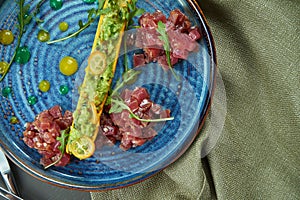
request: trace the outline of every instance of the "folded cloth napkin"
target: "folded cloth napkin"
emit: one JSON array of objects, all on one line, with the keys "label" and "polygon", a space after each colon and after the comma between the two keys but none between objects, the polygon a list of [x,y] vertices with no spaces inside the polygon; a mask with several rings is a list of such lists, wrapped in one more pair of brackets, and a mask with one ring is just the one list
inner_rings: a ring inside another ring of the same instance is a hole
[{"label": "folded cloth napkin", "polygon": [[218,65],[225,86],[227,101],[227,113],[224,126],[219,139],[213,150],[204,158],[198,155],[204,144],[204,139],[210,130],[207,125],[212,119],[208,119],[199,136],[183,156],[167,168],[151,178],[141,183],[125,188],[111,191],[91,193],[91,199],[139,199],[143,200],[150,199],[272,199],[300,199],[300,79],[300,38],[299,34],[300,4],[298,0],[290,0],[286,1],[278,0],[269,1],[263,0],[197,0],[208,21],[214,37],[217,51]]}]

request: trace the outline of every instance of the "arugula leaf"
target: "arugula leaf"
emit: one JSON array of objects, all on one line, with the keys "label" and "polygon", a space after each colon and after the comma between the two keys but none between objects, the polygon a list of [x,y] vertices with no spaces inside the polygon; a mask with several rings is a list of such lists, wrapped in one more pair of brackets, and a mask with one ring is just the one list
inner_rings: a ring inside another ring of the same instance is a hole
[{"label": "arugula leaf", "polygon": [[123,82],[125,85],[129,85],[134,83],[137,80],[138,76],[141,72],[141,71],[131,69],[131,70],[126,71],[122,76]]},{"label": "arugula leaf", "polygon": [[129,11],[126,16],[126,22],[127,20],[126,29],[134,23],[133,18],[142,14],[146,11],[145,10],[141,8],[137,8],[136,6],[137,0],[132,0],[132,1],[127,3]]},{"label": "arugula leaf", "polygon": [[109,114],[114,113],[118,113],[123,112],[121,111],[125,109],[126,110],[130,109],[129,110],[131,109],[123,102],[121,98],[116,99],[112,98],[111,100],[112,106],[110,110],[109,109]]},{"label": "arugula leaf", "polygon": [[164,23],[161,21],[159,21],[158,23],[157,32],[161,35],[157,37],[162,41],[163,41],[164,45],[163,44],[166,55],[167,61],[169,68],[178,82],[180,79],[175,72],[171,64],[170,51],[171,47],[170,46],[169,39],[166,31],[166,27]]},{"label": "arugula leaf", "polygon": [[46,169],[58,163],[62,158],[65,152],[66,147],[69,135],[70,129],[71,128],[67,128],[67,129],[61,131],[61,136],[59,136],[55,139],[60,142],[60,146],[57,148],[59,149],[61,153],[59,158],[57,160],[50,164],[44,167]]},{"label": "arugula leaf", "polygon": [[134,16],[138,16],[143,14],[145,11],[144,9],[138,8],[140,9],[136,9],[134,12]]},{"label": "arugula leaf", "polygon": [[111,100],[112,106],[110,110],[109,111],[110,115],[112,113],[119,113],[123,111],[121,110],[128,110],[130,114],[129,114],[131,118],[134,118],[140,121],[145,122],[156,122],[169,121],[174,119],[174,117],[165,118],[153,119],[144,119],[140,118],[135,114],[133,113],[129,107],[125,103],[121,98],[116,99],[112,98]]},{"label": "arugula leaf", "polygon": [[98,0],[98,4],[99,2],[98,6],[101,10],[102,9],[105,3],[105,0]]},{"label": "arugula leaf", "polygon": [[61,131],[61,136],[56,138],[60,143],[61,144],[58,148],[61,152],[62,156],[64,153],[65,149],[69,135],[69,133],[70,129],[68,128],[66,129]]},{"label": "arugula leaf", "polygon": [[125,86],[126,85],[130,85],[132,84],[137,80],[138,76],[138,75],[142,72],[137,70],[131,69],[127,71],[122,75],[122,82],[121,79],[119,79],[115,86],[114,90],[112,91],[110,96],[112,97],[116,95],[114,94],[117,94],[118,90]]}]

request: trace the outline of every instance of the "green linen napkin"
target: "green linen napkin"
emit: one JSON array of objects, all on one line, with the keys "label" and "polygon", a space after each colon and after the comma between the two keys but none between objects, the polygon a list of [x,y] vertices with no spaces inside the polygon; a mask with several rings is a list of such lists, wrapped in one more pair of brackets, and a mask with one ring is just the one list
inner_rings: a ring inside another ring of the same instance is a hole
[{"label": "green linen napkin", "polygon": [[300,199],[300,73],[300,48],[299,35],[300,4],[299,0],[254,0],[250,1],[230,0],[198,0],[199,4],[203,11],[211,28],[215,41],[217,51],[218,65],[225,86],[227,101],[227,113],[223,130],[215,147],[206,157],[201,159],[200,153],[210,129],[208,125],[213,118],[208,118],[199,136],[188,150],[181,158],[164,170],[151,178],[141,183],[122,189],[104,192],[91,193],[91,199],[139,199],[143,200],[150,199],[252,199]]}]

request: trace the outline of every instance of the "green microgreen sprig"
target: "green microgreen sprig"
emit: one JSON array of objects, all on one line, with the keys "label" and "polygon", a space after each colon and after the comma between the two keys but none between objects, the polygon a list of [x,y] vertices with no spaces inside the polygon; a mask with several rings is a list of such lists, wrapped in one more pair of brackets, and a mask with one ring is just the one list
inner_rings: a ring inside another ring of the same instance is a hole
[{"label": "green microgreen sprig", "polygon": [[132,112],[130,108],[126,105],[124,101],[120,96],[118,92],[120,89],[127,85],[130,85],[134,83],[137,79],[141,71],[130,69],[124,73],[122,77],[122,82],[120,79],[117,83],[114,89],[111,93],[111,94],[108,98],[106,104],[111,104],[111,109],[110,107],[109,113],[119,113],[123,111],[124,110],[128,110],[131,118],[134,118],[140,121],[145,122],[159,122],[172,120],[175,118],[173,117],[166,118],[152,119],[143,119],[138,116]]},{"label": "green microgreen sprig", "polygon": [[15,50],[9,63],[4,73],[3,72],[1,79],[0,77],[0,82],[4,79],[8,72],[15,58],[17,50],[20,46],[22,36],[25,30],[24,29],[25,24],[27,24],[30,22],[25,21],[25,15],[28,9],[29,9],[28,6],[24,6],[24,1],[26,0],[20,0],[16,3],[18,3],[20,11],[19,10],[18,20],[19,18],[17,27],[19,30],[19,34],[17,40],[16,50]]},{"label": "green microgreen sprig", "polygon": [[169,121],[174,119],[174,117],[165,118],[151,119],[143,119],[138,116],[132,112],[128,105],[126,105],[124,101],[120,98],[111,98],[112,106],[110,110],[109,109],[109,113],[119,113],[125,110],[129,111],[131,119],[132,118],[134,118],[142,122],[156,122]]},{"label": "green microgreen sprig", "polygon": [[135,23],[134,22],[133,18],[137,16],[142,15],[145,11],[144,9],[136,7],[137,0],[133,0],[129,2],[128,1],[127,7],[128,5],[129,12],[127,12],[125,17],[127,22],[126,27],[125,31],[126,30],[128,30],[130,26],[131,26]]},{"label": "green microgreen sprig", "polygon": [[117,82],[113,90],[112,91],[110,96],[112,96],[112,97],[116,95],[120,89],[127,85],[133,84],[137,79],[139,74],[142,72],[140,71],[131,69],[129,70],[124,72],[122,76],[122,81],[120,80]]},{"label": "green microgreen sprig", "polygon": [[[87,11],[88,13],[88,19],[86,23],[82,23],[84,22],[81,20],[78,21],[78,23],[79,29],[73,33],[72,33],[65,37],[47,42],[47,44],[51,44],[59,42],[78,36],[79,32],[80,33],[87,28],[94,22],[97,17],[103,14],[105,14],[111,11],[111,9],[109,8],[103,9],[103,8],[105,1],[106,0],[100,0],[97,9],[93,8]],[[126,14],[125,18],[127,22],[126,25],[126,30],[127,30],[129,26],[133,24],[133,18],[136,16],[141,15],[144,11],[145,13],[144,9],[137,8],[136,5],[137,0],[133,0],[129,3],[128,4],[128,8],[129,10]]]},{"label": "green microgreen sprig", "polygon": [[158,23],[157,32],[161,35],[157,37],[164,43],[163,45],[166,55],[167,61],[169,68],[173,74],[177,81],[181,80],[175,72],[171,64],[170,51],[170,45],[168,35],[166,31],[166,27],[164,23],[161,21],[159,21]]},{"label": "green microgreen sprig", "polygon": [[0,79],[0,82],[4,79],[8,72],[13,62],[14,62],[17,51],[20,46],[22,37],[24,32],[26,31],[25,26],[29,24],[31,21],[32,17],[34,17],[34,18],[37,23],[43,21],[35,16],[39,13],[41,5],[42,5],[45,0],[40,0],[39,2],[33,11],[33,14],[27,14],[29,13],[30,5],[28,4],[24,5],[25,1],[26,0],[18,0],[17,3],[19,7],[18,22],[17,28],[19,29],[19,34],[17,38],[17,43],[16,48],[7,67],[5,71],[2,75]]},{"label": "green microgreen sprig", "polygon": [[70,129],[68,128],[66,129],[61,131],[61,136],[60,136],[55,139],[60,142],[60,146],[57,148],[59,149],[61,153],[59,158],[57,160],[50,164],[44,167],[46,169],[47,169],[52,166],[53,166],[59,162],[62,158],[65,152],[66,147],[69,135],[69,133]]},{"label": "green microgreen sprig", "polygon": [[103,8],[105,1],[106,0],[99,0],[98,8],[97,9],[93,8],[87,11],[88,15],[88,18],[86,23],[82,23],[84,22],[81,20],[78,21],[78,23],[79,29],[73,33],[72,33],[65,37],[58,39],[46,42],[48,43],[46,44],[52,44],[66,40],[71,38],[76,37],[83,31],[87,28],[94,22],[97,17],[103,14],[105,14],[111,11],[111,9],[109,8],[103,9]]},{"label": "green microgreen sprig", "polygon": [[34,10],[32,15],[37,24],[40,24],[44,22],[44,20],[40,18],[37,17],[37,15],[40,11],[40,8],[42,5],[46,0],[40,0],[34,9]]}]

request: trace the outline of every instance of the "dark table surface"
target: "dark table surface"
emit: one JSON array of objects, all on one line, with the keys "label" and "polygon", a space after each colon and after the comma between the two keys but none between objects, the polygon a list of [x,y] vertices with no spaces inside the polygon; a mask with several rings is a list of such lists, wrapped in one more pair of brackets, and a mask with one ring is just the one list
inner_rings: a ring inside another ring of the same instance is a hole
[{"label": "dark table surface", "polygon": [[[35,178],[28,174],[11,162],[10,163],[10,164],[13,174],[22,197],[26,200],[90,200],[90,193],[81,191],[65,189],[66,188],[61,188],[41,181]],[[2,180],[0,182],[1,182],[0,186],[6,188]],[[5,200],[4,198],[0,196],[0,200]]]}]

